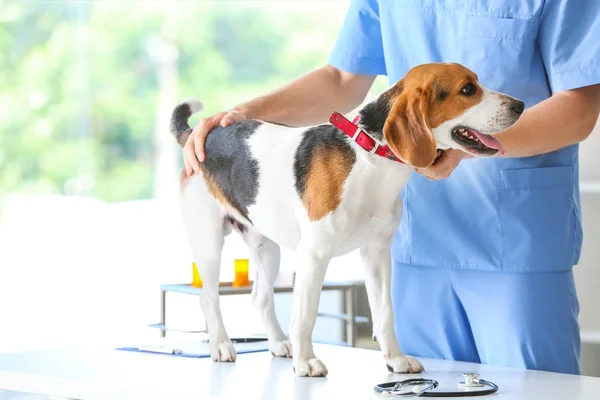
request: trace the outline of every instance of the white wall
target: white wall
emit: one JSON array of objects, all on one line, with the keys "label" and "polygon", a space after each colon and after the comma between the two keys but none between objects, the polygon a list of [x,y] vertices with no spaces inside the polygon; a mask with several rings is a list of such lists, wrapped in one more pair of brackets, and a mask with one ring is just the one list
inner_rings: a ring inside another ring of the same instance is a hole
[{"label": "white wall", "polygon": [[584,235],[582,253],[579,264],[575,268],[575,276],[580,305],[580,325],[582,332],[582,349],[581,364],[582,374],[600,377],[600,272],[600,135],[600,122],[588,139],[580,145],[580,171],[582,214]]}]

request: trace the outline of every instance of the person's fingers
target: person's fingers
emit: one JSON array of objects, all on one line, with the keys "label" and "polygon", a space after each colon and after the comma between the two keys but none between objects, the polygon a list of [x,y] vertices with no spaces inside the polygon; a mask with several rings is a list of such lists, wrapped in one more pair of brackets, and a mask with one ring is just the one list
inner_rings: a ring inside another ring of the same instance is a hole
[{"label": "person's fingers", "polygon": [[452,173],[458,164],[458,163],[451,162],[439,169],[435,174],[436,178],[441,179],[445,179],[449,177]]},{"label": "person's fingers", "polygon": [[431,180],[435,180],[434,174],[432,174],[431,167],[427,168],[421,169],[416,169],[417,172],[426,178]]},{"label": "person's fingers", "polygon": [[215,115],[211,117],[203,118],[197,126],[199,128],[194,136],[194,152],[199,162],[204,162],[205,158],[204,146],[206,138],[209,132],[218,125],[219,122],[221,121],[222,113]]},{"label": "person's fingers", "polygon": [[245,115],[237,110],[226,112],[221,112],[209,117],[203,118],[193,129],[184,147],[184,164],[187,177],[194,173],[200,173],[200,165],[206,158],[204,145],[208,134],[216,127],[220,125],[227,126],[231,124],[245,119]]},{"label": "person's fingers", "polygon": [[448,178],[452,172],[454,170],[455,166],[453,163],[449,162],[448,164],[442,165],[433,172],[433,176],[437,179],[439,180]]},{"label": "person's fingers", "polygon": [[238,111],[234,110],[234,111],[227,112],[223,117],[220,124],[221,126],[226,127],[236,122],[238,122],[246,119],[244,115]]},{"label": "person's fingers", "polygon": [[447,154],[446,152],[442,152],[442,153],[438,155],[436,161],[429,167],[421,169],[417,169],[418,173],[431,180],[440,180],[448,178],[457,165],[460,159],[457,160],[452,153]]},{"label": "person's fingers", "polygon": [[184,166],[185,176],[188,177],[190,176],[193,171],[192,167],[191,166],[185,158],[184,156]]},{"label": "person's fingers", "polygon": [[187,177],[193,174],[191,173],[198,173],[200,169],[200,165],[195,153],[194,148],[194,136],[190,135],[184,147],[184,161],[186,173]]}]

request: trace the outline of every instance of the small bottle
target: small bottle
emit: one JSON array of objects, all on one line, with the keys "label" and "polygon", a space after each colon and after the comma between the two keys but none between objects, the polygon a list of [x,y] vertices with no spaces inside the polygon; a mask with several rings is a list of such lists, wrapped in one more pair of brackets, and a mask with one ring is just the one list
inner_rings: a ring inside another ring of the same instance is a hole
[{"label": "small bottle", "polygon": [[234,262],[234,280],[232,284],[233,287],[243,287],[252,285],[249,279],[249,259],[235,259]]},{"label": "small bottle", "polygon": [[197,266],[194,261],[192,264],[192,281],[191,286],[194,287],[198,288],[202,288],[202,281],[197,268]]}]

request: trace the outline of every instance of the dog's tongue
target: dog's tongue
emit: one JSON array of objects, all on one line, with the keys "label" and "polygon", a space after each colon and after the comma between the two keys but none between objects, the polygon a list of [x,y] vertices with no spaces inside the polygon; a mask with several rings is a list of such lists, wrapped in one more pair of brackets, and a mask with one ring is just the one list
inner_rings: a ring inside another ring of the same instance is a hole
[{"label": "dog's tongue", "polygon": [[483,144],[489,148],[497,150],[502,154],[505,154],[504,150],[501,145],[493,136],[481,133],[475,130],[470,130],[469,128],[468,132],[472,135],[476,136],[481,142]]}]

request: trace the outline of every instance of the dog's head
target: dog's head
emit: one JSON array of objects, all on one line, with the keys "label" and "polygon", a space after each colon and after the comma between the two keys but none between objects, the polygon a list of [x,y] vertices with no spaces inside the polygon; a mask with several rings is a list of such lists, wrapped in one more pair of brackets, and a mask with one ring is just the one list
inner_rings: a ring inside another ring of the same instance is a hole
[{"label": "dog's head", "polygon": [[[375,114],[379,114],[379,127],[385,140],[394,153],[405,162],[418,168],[423,168],[431,165],[435,161],[437,149],[459,149],[479,157],[494,155],[501,149],[501,145],[492,135],[509,127],[517,121],[524,109],[524,103],[507,95],[490,90],[482,86],[474,73],[460,64],[448,63],[433,63],[418,66],[409,71],[405,77],[385,92],[374,102],[361,111],[361,115],[368,119],[361,118],[362,124],[368,124]],[[385,121],[380,117],[385,115]]]}]

